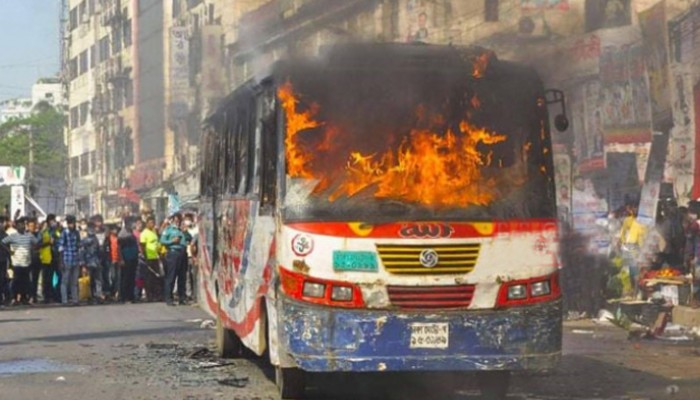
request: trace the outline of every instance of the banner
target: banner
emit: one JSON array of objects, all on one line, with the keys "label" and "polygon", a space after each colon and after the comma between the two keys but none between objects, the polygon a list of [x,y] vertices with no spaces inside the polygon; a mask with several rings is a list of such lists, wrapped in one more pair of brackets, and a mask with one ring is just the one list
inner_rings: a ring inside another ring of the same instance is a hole
[{"label": "banner", "polygon": [[25,167],[0,166],[0,186],[13,185],[23,185],[25,182],[26,171]]},{"label": "banner", "polygon": [[692,195],[692,199],[700,199],[700,146],[696,145],[700,143],[700,82],[694,86],[693,93],[695,115],[698,115],[695,119],[695,142],[697,144],[693,147],[694,151],[694,181]]},{"label": "banner", "polygon": [[631,25],[632,21],[631,14],[631,0],[586,0],[585,5],[586,31],[589,32],[604,28],[612,28]]},{"label": "banner", "polygon": [[169,72],[170,96],[170,120],[183,119],[187,117],[188,111],[189,85],[189,42],[187,38],[187,27],[176,26],[171,28],[170,33],[170,68]]},{"label": "banner", "polygon": [[602,104],[601,111],[606,144],[619,143],[639,143],[651,141],[651,116],[643,50],[640,45],[632,45],[639,37],[634,30],[615,30],[615,35],[604,35],[604,47],[600,59],[601,100]]},{"label": "banner", "polygon": [[565,148],[555,148],[553,157],[555,177],[556,197],[556,202],[560,219],[567,218],[571,210],[571,160]]},{"label": "banner", "polygon": [[585,173],[605,168],[604,151],[604,133],[601,116],[601,86],[599,80],[589,80],[574,90],[570,100],[571,113],[573,121],[572,130],[575,140],[575,151],[578,161],[578,173]]},{"label": "banner", "polygon": [[644,185],[642,189],[637,219],[638,223],[648,226],[653,226],[655,223],[659,199],[660,183],[659,181],[650,181]]},{"label": "banner", "polygon": [[674,191],[680,205],[685,204],[691,199],[694,176],[694,168],[693,149],[695,145],[695,137],[694,133],[695,117],[693,106],[693,69],[691,64],[671,64],[672,77],[673,109],[674,127],[671,131],[669,146],[669,153],[665,170],[664,181],[673,183]]},{"label": "banner", "polygon": [[647,10],[638,14],[643,41],[644,55],[649,81],[652,118],[654,130],[666,133],[672,123],[671,88],[669,74],[668,39],[665,0],[663,0]]},{"label": "banner", "polygon": [[11,186],[11,206],[10,204],[11,211],[11,218],[25,216],[25,207],[24,186]]}]

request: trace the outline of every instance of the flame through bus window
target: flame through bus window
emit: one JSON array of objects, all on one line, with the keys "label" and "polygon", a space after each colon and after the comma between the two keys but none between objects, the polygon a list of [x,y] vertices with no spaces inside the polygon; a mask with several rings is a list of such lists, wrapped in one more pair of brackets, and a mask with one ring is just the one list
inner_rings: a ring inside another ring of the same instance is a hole
[{"label": "flame through bus window", "polygon": [[[317,74],[289,74],[279,84],[277,92],[285,123],[283,129],[287,178],[284,216],[292,220],[353,220],[374,221],[399,218],[473,220],[546,217],[554,216],[554,205],[541,196],[551,191],[551,153],[545,109],[541,105],[542,89],[540,80],[528,70],[501,62],[486,65],[482,54],[473,63],[462,62],[463,68],[349,68],[321,71]],[[486,67],[493,70],[484,76]]]}]

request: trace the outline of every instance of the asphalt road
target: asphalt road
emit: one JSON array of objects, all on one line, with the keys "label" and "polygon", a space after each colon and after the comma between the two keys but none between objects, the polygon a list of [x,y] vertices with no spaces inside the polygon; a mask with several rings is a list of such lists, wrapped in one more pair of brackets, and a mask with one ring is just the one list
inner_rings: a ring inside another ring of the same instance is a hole
[{"label": "asphalt road", "polygon": [[[217,360],[210,352],[214,335],[203,312],[191,306],[170,307],[160,304],[137,304],[76,307],[37,307],[0,310],[0,399],[41,399],[62,400],[91,399],[277,399],[276,390],[271,379],[272,371],[262,360]],[[601,327],[588,322],[566,324],[565,355],[560,368],[549,373],[515,376],[509,400],[621,399],[700,399],[700,346],[693,343],[674,344],[658,341],[628,341],[625,332],[612,327]],[[308,399],[477,399],[475,385],[471,378],[465,375],[405,374],[378,373],[358,376],[344,374],[312,376]]]}]

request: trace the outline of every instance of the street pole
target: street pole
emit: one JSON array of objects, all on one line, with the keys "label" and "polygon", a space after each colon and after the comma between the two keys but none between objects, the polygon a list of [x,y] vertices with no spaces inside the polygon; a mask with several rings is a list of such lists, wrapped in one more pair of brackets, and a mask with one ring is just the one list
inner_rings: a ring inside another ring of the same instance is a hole
[{"label": "street pole", "polygon": [[30,197],[34,194],[32,192],[33,176],[34,154],[34,126],[30,126],[28,135],[29,141],[29,153],[28,174],[28,178],[27,183],[28,193]]}]

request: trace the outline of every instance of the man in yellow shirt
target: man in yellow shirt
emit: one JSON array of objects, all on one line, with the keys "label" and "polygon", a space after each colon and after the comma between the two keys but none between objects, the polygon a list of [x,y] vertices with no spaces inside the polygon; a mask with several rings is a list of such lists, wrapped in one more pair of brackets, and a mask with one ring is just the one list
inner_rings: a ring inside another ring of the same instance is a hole
[{"label": "man in yellow shirt", "polygon": [[54,256],[54,245],[56,238],[56,216],[53,214],[48,214],[44,226],[40,234],[40,243],[39,256],[41,265],[43,302],[47,304],[51,302],[60,302],[60,290],[56,290],[58,286],[54,287],[53,283],[54,275],[58,273],[57,261]]},{"label": "man in yellow shirt", "polygon": [[637,216],[638,210],[636,206],[628,205],[626,208],[627,215],[623,222],[619,240],[620,240],[623,262],[623,267],[628,267],[630,279],[635,295],[637,293],[638,285],[638,280],[640,269],[639,260],[641,247],[644,242],[644,238],[646,234],[646,229],[644,225],[640,224],[637,220]]},{"label": "man in yellow shirt", "polygon": [[158,235],[155,230],[155,217],[148,217],[145,228],[140,235],[140,242],[142,246],[147,267],[144,273],[144,285],[148,302],[163,301],[164,279],[160,272],[160,254],[161,246]]}]

